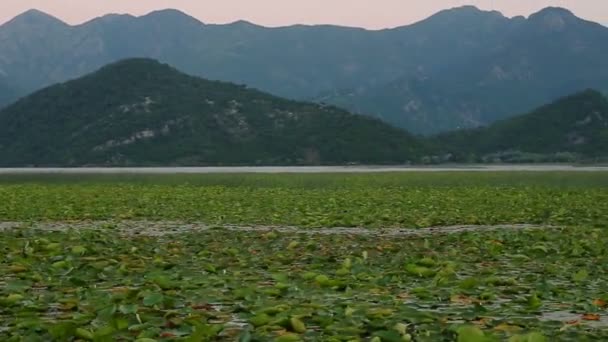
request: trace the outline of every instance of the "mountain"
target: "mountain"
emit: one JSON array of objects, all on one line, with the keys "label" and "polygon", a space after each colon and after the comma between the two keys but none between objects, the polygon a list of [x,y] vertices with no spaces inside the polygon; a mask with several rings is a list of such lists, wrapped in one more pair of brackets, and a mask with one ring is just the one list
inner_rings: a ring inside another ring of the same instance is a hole
[{"label": "mountain", "polygon": [[169,64],[188,74],[247,85],[283,97],[329,103],[378,118],[418,133],[428,133],[484,125],[517,113],[525,112],[561,96],[588,88],[608,91],[608,28],[576,17],[569,11],[559,8],[548,8],[528,17],[508,18],[495,11],[482,11],[470,5],[442,11],[413,25],[377,31],[327,25],[268,28],[242,21],[224,25],[209,25],[176,10],[162,10],[140,17],[113,14],[94,19],[81,25],[71,26],[38,11],[28,11],[0,27],[0,70],[5,72],[6,84],[13,94],[0,99],[0,108],[18,97],[49,85],[82,76],[112,62],[133,57],[152,58]]},{"label": "mountain", "polygon": [[7,104],[14,101],[17,98],[18,90],[13,88],[10,82],[3,77],[0,70],[0,107],[2,107],[2,104]]},{"label": "mountain", "polygon": [[401,163],[414,160],[421,155],[423,147],[419,141],[403,131],[373,118],[355,115],[334,107],[288,100],[235,84],[206,80],[184,74],[169,66],[150,59],[127,59],[104,67],[96,72],[75,80],[48,87],[18,101],[0,112],[0,163],[4,166],[34,165],[57,166],[105,165],[257,165],[288,164]]},{"label": "mountain", "polygon": [[[30,25],[33,17],[29,12],[0,27],[0,69],[11,70],[9,77],[21,88],[30,91],[52,84],[83,75],[109,63],[132,57],[149,57],[168,63],[187,73],[207,78],[245,84],[289,98],[311,98],[323,90],[351,86],[364,82],[372,84],[389,79],[402,69],[401,53],[387,51],[387,47],[394,46],[385,35],[361,29],[330,26],[295,26],[272,29],[241,21],[226,25],[206,25],[179,11],[163,10],[140,17],[124,15],[107,15],[77,26],[68,26],[45,17]],[[377,65],[377,61],[386,61],[394,66]]]},{"label": "mountain", "polygon": [[550,104],[541,107],[527,114],[497,122],[487,127],[447,133],[431,138],[440,152],[453,154],[453,159],[459,161],[501,161],[505,162],[524,161],[571,161],[583,159],[608,158],[608,99],[595,90],[587,90],[560,99]]},{"label": "mountain", "polygon": [[[149,57],[168,63],[187,73],[207,78],[245,84],[282,96],[298,99],[310,99],[335,90],[380,86],[401,76],[420,75],[463,60],[495,45],[505,34],[509,20],[496,12],[483,12],[470,6],[440,13],[421,24],[389,30],[370,31],[362,29],[327,25],[313,26],[297,25],[279,28],[268,28],[241,21],[225,25],[206,25],[184,13],[174,10],[157,11],[141,17],[125,15],[107,15],[76,26],[69,26],[54,18],[37,11],[27,12],[0,27],[0,69],[11,70],[9,77],[23,93],[83,75],[109,63],[131,57]],[[462,30],[450,28],[451,21]]]},{"label": "mountain", "polygon": [[56,73],[56,65],[62,63],[62,59],[58,56],[68,45],[70,26],[51,16],[36,10],[31,10],[0,26],[0,69],[6,81],[14,89],[23,89],[27,91],[39,88],[49,82],[63,80],[63,76]]},{"label": "mountain", "polygon": [[416,77],[406,76],[380,86],[340,92],[322,100],[345,107],[356,112],[372,114],[398,126],[405,127],[417,132],[428,133],[485,125],[519,112],[523,112],[568,94],[590,88],[608,91],[608,29],[598,24],[581,20],[565,9],[557,8],[548,8],[525,19],[521,18],[511,19],[505,36],[496,42],[495,46],[480,53],[472,54],[468,60]]}]

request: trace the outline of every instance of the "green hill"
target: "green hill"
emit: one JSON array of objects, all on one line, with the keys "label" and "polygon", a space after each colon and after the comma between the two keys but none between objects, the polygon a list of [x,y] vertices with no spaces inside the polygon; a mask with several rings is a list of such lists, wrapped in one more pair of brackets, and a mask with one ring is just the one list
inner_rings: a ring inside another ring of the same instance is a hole
[{"label": "green hill", "polygon": [[274,165],[366,163],[402,163],[416,160],[424,151],[420,141],[403,131],[375,119],[351,114],[335,107],[287,100],[239,85],[201,79],[184,74],[168,66],[149,59],[129,59],[106,66],[94,73],[78,79],[46,88],[20,100],[0,112],[0,165],[5,166],[34,165],[42,166],[121,165]]},{"label": "green hill", "polygon": [[588,90],[558,100],[527,114],[500,121],[487,127],[442,134],[429,139],[436,145],[437,152],[453,154],[453,159],[460,161],[501,161],[505,162],[562,161],[608,159],[608,99],[595,90]]}]

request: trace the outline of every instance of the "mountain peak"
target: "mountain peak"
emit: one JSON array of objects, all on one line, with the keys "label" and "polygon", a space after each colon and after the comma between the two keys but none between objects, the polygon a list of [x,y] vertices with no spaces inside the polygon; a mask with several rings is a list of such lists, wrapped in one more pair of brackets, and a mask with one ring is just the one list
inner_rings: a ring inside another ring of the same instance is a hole
[{"label": "mountain peak", "polygon": [[477,7],[473,5],[462,5],[464,6],[459,6],[448,9],[445,11],[458,12],[482,12],[482,10]]},{"label": "mountain peak", "polygon": [[181,21],[185,21],[198,24],[203,24],[201,21],[193,17],[186,13],[176,9],[169,8],[167,9],[153,11],[139,18],[144,19],[157,19],[174,22]]},{"label": "mountain peak", "polygon": [[67,24],[55,17],[51,15],[36,9],[30,9],[13,18],[13,19],[6,23],[5,25],[12,24],[21,24],[31,26],[41,26],[56,25],[67,26]]},{"label": "mountain peak", "polygon": [[579,19],[569,10],[564,8],[558,7],[547,7],[531,15],[529,18],[530,21],[538,24],[545,29],[549,31],[554,31],[556,32],[563,31],[569,23]]},{"label": "mountain peak", "polygon": [[158,82],[162,83],[164,79],[178,77],[189,78],[192,77],[167,64],[152,58],[136,57],[119,60],[101,67],[98,71],[88,75],[95,77],[104,77],[103,75],[113,78],[128,78],[146,82],[152,82],[151,84]]},{"label": "mountain peak", "polygon": [[568,17],[575,17],[574,13],[567,9],[562,7],[547,7],[531,15],[531,18],[535,16],[547,16],[549,15],[554,16],[559,15],[557,16]]},{"label": "mountain peak", "polygon": [[429,23],[434,24],[438,23],[443,26],[448,25],[448,26],[456,24],[465,23],[469,25],[474,25],[481,20],[492,20],[490,21],[506,19],[502,13],[497,11],[488,11],[482,10],[475,6],[471,5],[467,5],[463,6],[457,7],[440,11],[418,23]]},{"label": "mountain peak", "polygon": [[604,95],[599,91],[592,88],[589,88],[579,92],[563,98],[564,99],[572,98],[591,99],[605,99]]},{"label": "mountain peak", "polygon": [[110,22],[126,19],[129,20],[135,18],[133,15],[121,13],[110,13],[97,18],[90,21],[93,21],[98,20]]},{"label": "mountain peak", "polygon": [[33,19],[44,18],[54,18],[54,17],[46,13],[36,9],[30,9],[26,11],[17,16],[16,18],[29,18]]},{"label": "mountain peak", "polygon": [[185,13],[175,9],[165,9],[150,12],[147,14],[140,16],[136,16],[129,14],[119,14],[115,13],[102,16],[91,20],[85,24],[100,22],[106,23],[110,22],[133,22],[136,20],[151,22],[157,22],[163,25],[163,26],[172,27],[185,24],[191,26],[205,25],[197,19]]},{"label": "mountain peak", "polygon": [[162,63],[157,60],[150,58],[128,58],[104,66],[99,70],[100,72],[118,70],[124,70],[126,73],[130,70],[136,70],[139,68],[146,68],[148,72],[156,72],[177,71],[167,64]]},{"label": "mountain peak", "polygon": [[494,15],[503,16],[501,12],[495,10],[489,11],[482,10],[477,7],[473,5],[463,5],[465,6],[460,6],[438,12],[436,15],[455,15],[453,14],[470,16],[473,15],[479,15],[490,14]]},{"label": "mountain peak", "polygon": [[238,20],[228,24],[228,25],[237,27],[246,28],[260,27],[260,26],[249,21],[245,20]]}]

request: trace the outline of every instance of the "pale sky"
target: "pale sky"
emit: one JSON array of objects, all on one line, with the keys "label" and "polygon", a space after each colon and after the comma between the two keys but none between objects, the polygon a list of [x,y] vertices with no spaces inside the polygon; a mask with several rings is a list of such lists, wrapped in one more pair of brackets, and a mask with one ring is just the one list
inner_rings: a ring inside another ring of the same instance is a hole
[{"label": "pale sky", "polygon": [[474,5],[482,9],[495,9],[510,17],[517,15],[528,15],[548,6],[556,6],[568,8],[580,17],[608,25],[608,0],[435,0],[0,0],[0,24],[29,9],[35,8],[57,17],[71,24],[78,24],[108,13],[129,13],[135,15],[142,15],[154,10],[176,8],[193,16],[206,23],[227,23],[242,19],[265,26],[281,26],[295,24],[331,24],[362,27],[374,29],[400,26],[421,20],[440,10],[468,4]]}]

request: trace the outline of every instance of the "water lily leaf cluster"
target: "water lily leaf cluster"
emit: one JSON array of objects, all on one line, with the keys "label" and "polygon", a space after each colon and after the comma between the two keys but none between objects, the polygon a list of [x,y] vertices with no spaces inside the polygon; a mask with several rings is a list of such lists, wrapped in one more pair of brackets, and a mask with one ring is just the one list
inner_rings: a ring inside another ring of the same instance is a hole
[{"label": "water lily leaf cluster", "polygon": [[[363,227],[370,228],[443,226],[466,224],[529,224],[607,226],[606,214],[608,210],[608,185],[593,186],[600,180],[576,173],[560,178],[550,174],[544,176],[556,182],[547,185],[538,179],[538,175],[522,174],[509,175],[511,178],[465,173],[427,176],[411,175],[374,175],[352,176],[316,175],[284,177],[276,176],[235,176],[231,179],[208,175],[191,184],[186,177],[180,182],[165,184],[162,178],[151,183],[134,180],[122,182],[95,178],[87,183],[59,182],[33,182],[0,184],[0,218],[4,221],[113,220],[149,220],[196,221],[211,224],[270,225],[289,225],[301,227]],[[537,254],[551,253],[550,247],[540,243],[536,245]],[[564,188],[559,186],[560,182],[583,185]],[[473,182],[469,178],[485,180]]]},{"label": "water lily leaf cluster", "polygon": [[0,264],[0,340],[5,341],[437,341],[575,341],[608,339],[608,230],[590,227],[574,227],[557,229],[478,231],[428,236],[379,236],[351,234],[322,234],[215,230],[159,236],[137,235],[121,236],[111,227],[94,230],[45,231],[23,227],[1,232],[0,244],[3,255]]}]

